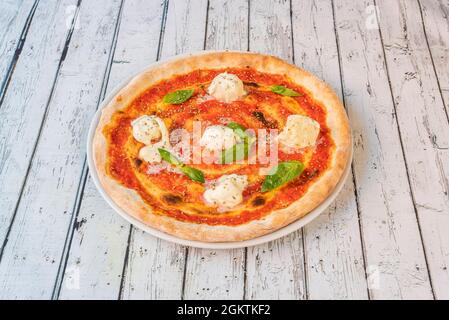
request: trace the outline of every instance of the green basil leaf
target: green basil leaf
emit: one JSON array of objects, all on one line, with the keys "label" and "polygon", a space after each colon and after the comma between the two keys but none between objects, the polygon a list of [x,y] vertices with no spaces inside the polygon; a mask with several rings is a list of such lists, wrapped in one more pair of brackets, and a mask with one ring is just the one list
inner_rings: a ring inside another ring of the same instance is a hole
[{"label": "green basil leaf", "polygon": [[295,97],[297,96],[301,96],[301,94],[293,90],[281,85],[275,85],[270,88],[272,92],[282,95],[287,96]]},{"label": "green basil leaf", "polygon": [[163,99],[163,102],[171,104],[180,104],[186,101],[193,95],[194,91],[195,90],[191,89],[189,90],[179,90],[166,94]]},{"label": "green basil leaf", "polygon": [[244,159],[247,158],[252,145],[256,140],[255,138],[250,136],[246,136],[243,141],[243,143],[239,143],[230,148],[227,149],[222,153],[221,158],[221,164],[228,164],[233,162],[236,161],[236,162]]},{"label": "green basil leaf", "polygon": [[246,128],[239,124],[235,122],[231,122],[226,126],[232,129],[235,133],[237,135],[242,139],[244,139],[248,136],[247,135],[245,132]]},{"label": "green basil leaf", "polygon": [[246,129],[246,128],[239,124],[235,122],[229,122],[227,126],[232,129],[234,130],[239,129],[243,131],[247,130]]},{"label": "green basil leaf", "polygon": [[304,164],[299,161],[291,160],[292,161],[281,162],[270,170],[269,175],[267,175],[263,183],[261,188],[261,192],[269,191],[277,188],[291,181],[297,177],[303,172],[304,168]]},{"label": "green basil leaf", "polygon": [[194,181],[200,182],[204,184],[205,180],[203,172],[195,168],[187,166],[183,166],[179,168],[181,169],[180,170],[191,179]]},{"label": "green basil leaf", "polygon": [[246,128],[239,124],[235,122],[231,122],[226,126],[233,129],[234,133],[242,139],[242,142],[239,143],[230,148],[226,149],[221,155],[221,164],[228,164],[233,162],[242,160],[248,157],[250,149],[252,145],[256,140],[256,138],[246,133]]},{"label": "green basil leaf", "polygon": [[159,148],[158,149],[162,159],[173,165],[174,165],[180,169],[183,173],[193,180],[196,181],[203,183],[205,182],[205,180],[203,172],[197,169],[187,166],[183,163],[175,156],[165,149]]},{"label": "green basil leaf", "polygon": [[239,161],[245,159],[248,155],[249,151],[249,147],[247,143],[239,143],[230,148],[226,149],[222,154],[221,159],[221,163],[223,164],[227,164],[231,163],[235,161]]},{"label": "green basil leaf", "polygon": [[159,153],[161,156],[161,158],[171,164],[176,166],[183,165],[183,163],[175,156],[168,151],[164,149],[160,148],[158,148]]}]

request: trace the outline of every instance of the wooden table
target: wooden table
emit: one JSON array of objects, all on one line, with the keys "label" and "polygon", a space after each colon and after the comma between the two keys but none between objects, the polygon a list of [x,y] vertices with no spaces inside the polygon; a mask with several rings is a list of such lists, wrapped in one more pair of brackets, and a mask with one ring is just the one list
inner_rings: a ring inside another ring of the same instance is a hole
[{"label": "wooden table", "polygon": [[[227,1],[213,0],[79,0],[0,0],[0,298],[71,299],[77,298],[126,299],[350,299],[449,299],[449,0],[413,0],[376,1],[324,0],[231,0]],[[250,248],[222,251],[187,248],[157,239],[130,226],[106,204],[94,187],[86,166],[86,137],[89,124],[100,101],[118,83],[151,62],[175,55],[204,49],[231,49],[270,53],[311,71],[329,83],[343,99],[352,125],[354,141],[354,158],[351,175],[337,201],[317,219],[302,229],[277,241]]]}]

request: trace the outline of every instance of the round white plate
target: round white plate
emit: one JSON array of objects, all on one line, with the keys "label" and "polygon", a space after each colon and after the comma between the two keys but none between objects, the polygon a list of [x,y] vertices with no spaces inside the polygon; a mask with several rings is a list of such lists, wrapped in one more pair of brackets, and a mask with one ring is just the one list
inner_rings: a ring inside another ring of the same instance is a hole
[{"label": "round white plate", "polygon": [[[168,241],[187,246],[210,249],[227,249],[247,247],[256,245],[275,240],[291,233],[299,229],[320,215],[335,199],[342,188],[350,172],[350,165],[352,158],[352,144],[351,149],[350,159],[342,177],[331,194],[316,208],[302,218],[284,227],[266,235],[248,240],[237,242],[205,242],[188,240],[176,237],[146,225],[137,219],[131,216],[119,207],[104,190],[99,180],[97,172],[95,167],[92,153],[93,137],[101,115],[101,111],[125,85],[129,83],[140,72],[125,81],[113,90],[102,102],[91,123],[88,135],[87,148],[87,158],[90,174],[99,192],[109,205],[125,219],[136,227],[152,235]],[[142,72],[168,60],[164,60],[153,64],[146,68]]]}]

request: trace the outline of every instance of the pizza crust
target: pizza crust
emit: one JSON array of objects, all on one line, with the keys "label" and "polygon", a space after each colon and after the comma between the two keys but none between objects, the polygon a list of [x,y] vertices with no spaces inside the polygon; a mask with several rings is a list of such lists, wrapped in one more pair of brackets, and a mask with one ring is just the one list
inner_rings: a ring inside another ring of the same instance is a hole
[{"label": "pizza crust", "polygon": [[[252,53],[236,52],[206,52],[185,57],[176,58],[149,68],[137,76],[117,94],[103,110],[94,137],[92,146],[95,166],[101,184],[104,190],[117,205],[127,213],[149,226],[184,239],[208,242],[217,242],[240,241],[257,237],[272,232],[297,220],[311,211],[326,199],[336,186],[349,162],[352,141],[348,119],[344,108],[338,97],[330,87],[308,72],[273,56]],[[102,132],[104,127],[109,123],[113,114],[117,111],[125,108],[136,98],[152,85],[159,81],[176,75],[190,72],[196,69],[220,69],[229,67],[242,68],[248,66],[261,72],[277,74],[286,74],[292,81],[308,90],[310,95],[327,110],[327,125],[331,131],[335,146],[329,167],[308,189],[303,196],[286,208],[273,211],[259,220],[254,220],[238,226],[212,225],[183,222],[167,216],[154,214],[150,206],[144,202],[136,191],[127,188],[108,176],[106,170],[107,142]]]}]

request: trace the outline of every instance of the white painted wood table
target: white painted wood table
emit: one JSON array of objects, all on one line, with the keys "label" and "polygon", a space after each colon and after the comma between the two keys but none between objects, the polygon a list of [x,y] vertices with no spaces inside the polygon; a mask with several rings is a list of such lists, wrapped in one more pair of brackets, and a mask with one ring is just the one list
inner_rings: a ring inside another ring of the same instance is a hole
[{"label": "white painted wood table", "polygon": [[[0,298],[13,299],[298,299],[449,299],[449,0],[353,0],[189,0],[0,0]],[[187,248],[157,239],[130,226],[106,204],[94,187],[86,165],[86,137],[89,123],[103,97],[119,82],[149,63],[175,55],[204,49],[236,49],[274,54],[313,72],[330,84],[343,99],[351,121],[354,139],[354,158],[351,175],[338,199],[317,219],[297,232],[273,242],[251,248],[221,251]]]}]

